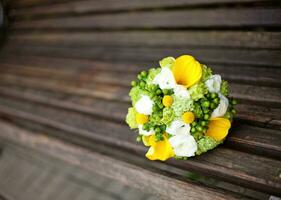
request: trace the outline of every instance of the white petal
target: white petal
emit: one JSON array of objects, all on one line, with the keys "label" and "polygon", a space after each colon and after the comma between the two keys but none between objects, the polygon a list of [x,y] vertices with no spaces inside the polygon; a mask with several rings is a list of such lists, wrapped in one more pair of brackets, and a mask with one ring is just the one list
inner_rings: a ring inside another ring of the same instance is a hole
[{"label": "white petal", "polygon": [[139,132],[140,133],[138,134],[147,136],[155,134],[154,130],[151,130],[147,131],[143,129],[143,125],[140,125],[138,126]]},{"label": "white petal", "polygon": [[135,107],[138,113],[146,115],[151,115],[154,102],[150,99],[150,97],[146,95],[142,95],[142,97],[136,102]]},{"label": "white petal", "polygon": [[223,95],[219,93],[220,101],[219,105],[218,106],[213,112],[211,116],[212,118],[217,117],[219,117],[224,116],[227,110],[229,103],[227,98]]},{"label": "white petal", "polygon": [[157,84],[162,89],[171,89],[175,87],[176,83],[172,72],[169,68],[165,67],[163,68],[162,68],[159,74],[157,74],[152,82],[153,84]]},{"label": "white petal", "polygon": [[206,87],[208,88],[209,92],[214,92],[218,93],[220,91],[221,81],[221,76],[219,75],[212,75],[205,83]]},{"label": "white petal", "polygon": [[190,94],[189,92],[184,86],[180,85],[176,85],[174,89],[174,95],[178,97],[188,98],[188,99],[190,98]]},{"label": "white petal", "polygon": [[170,126],[166,128],[166,132],[172,135],[177,135],[190,134],[190,125],[183,122],[184,121],[179,120],[175,120],[175,122],[174,120]]},{"label": "white petal", "polygon": [[196,151],[197,151],[197,144],[193,136],[189,135],[175,135],[177,136],[172,136],[169,140],[170,143],[173,148],[174,152],[176,156],[182,156],[189,157],[194,156]]}]

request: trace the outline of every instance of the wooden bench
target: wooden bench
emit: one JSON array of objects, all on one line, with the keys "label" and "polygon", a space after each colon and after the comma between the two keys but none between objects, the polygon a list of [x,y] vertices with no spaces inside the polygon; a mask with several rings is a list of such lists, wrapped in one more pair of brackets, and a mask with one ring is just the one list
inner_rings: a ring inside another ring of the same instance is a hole
[{"label": "wooden bench", "polygon": [[[279,1],[259,0],[154,0],[105,0],[101,1],[89,0],[10,0],[5,4],[9,19],[7,35],[0,51],[0,147],[2,151],[0,162],[0,199],[37,199],[40,190],[40,199],[96,199],[90,191],[97,183],[91,179],[103,177],[109,180],[104,186],[113,181],[128,188],[100,199],[124,199],[132,189],[132,195],[128,199],[178,199],[278,199],[281,195],[281,38],[281,6]],[[144,158],[145,149],[142,145],[135,142],[136,134],[132,133],[123,121],[130,103],[128,94],[130,82],[135,78],[137,72],[157,65],[157,61],[166,56],[177,56],[183,54],[192,54],[203,63],[212,67],[215,73],[219,73],[230,82],[231,95],[239,100],[238,113],[228,138],[223,145],[204,155],[184,161],[151,162]],[[36,177],[47,170],[44,180]],[[59,176],[62,183],[51,182]],[[67,190],[60,197],[61,190]],[[72,167],[77,170],[64,170]],[[75,175],[76,179],[68,178]]]}]

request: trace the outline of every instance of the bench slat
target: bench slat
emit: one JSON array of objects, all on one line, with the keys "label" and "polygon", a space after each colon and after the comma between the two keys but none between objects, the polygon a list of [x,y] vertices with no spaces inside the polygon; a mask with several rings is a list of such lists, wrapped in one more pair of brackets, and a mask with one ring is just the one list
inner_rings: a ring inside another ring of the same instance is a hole
[{"label": "bench slat", "polygon": [[[142,145],[137,145],[134,140],[134,135],[129,131],[127,127],[122,125],[96,119],[93,119],[89,116],[54,108],[32,104],[28,104],[27,102],[15,101],[8,99],[1,98],[1,106],[0,107],[1,113],[5,115],[27,119],[37,124],[41,124],[45,125],[74,134],[87,137],[97,141],[104,142],[108,144],[118,146],[118,148],[130,148],[127,150],[138,152],[138,154],[143,156],[145,149]],[[168,163],[181,168],[189,170],[194,170],[215,177],[262,191],[280,195],[279,190],[281,184],[279,175],[280,171],[280,161],[227,149],[221,148],[217,151],[213,151],[196,159],[191,159],[187,161],[181,162],[168,161]]]},{"label": "bench slat", "polygon": [[156,173],[143,168],[143,166],[137,166],[97,153],[88,150],[74,145],[65,143],[53,138],[46,138],[39,134],[33,134],[9,124],[1,122],[1,131],[6,133],[0,137],[9,141],[32,149],[64,161],[71,165],[75,165],[87,170],[93,171],[103,176],[119,181],[136,188],[143,189],[154,194],[160,195],[159,199],[182,199],[198,197],[205,199],[238,199],[238,195],[229,194],[223,191],[215,191],[212,189],[200,186],[187,181],[178,180],[171,177]]},{"label": "bench slat", "polygon": [[[0,96],[5,96],[9,98],[14,98],[20,100],[51,106],[62,108],[62,109],[75,111],[99,117],[100,119],[104,119],[121,123],[123,124],[127,109],[130,106],[127,104],[108,101],[95,98],[83,97],[76,96],[72,95],[66,95],[62,93],[55,93],[38,90],[26,89],[27,88],[10,87],[7,89],[0,87]],[[255,153],[259,153],[266,156],[280,158],[281,152],[281,143],[280,143],[278,131],[274,130],[267,129],[255,127],[250,125],[246,125],[235,123],[234,128],[231,133],[227,141],[227,144],[232,146],[241,150],[241,145],[247,151],[249,150]],[[252,112],[248,115],[251,116]]]},{"label": "bench slat", "polygon": [[233,9],[193,10],[181,11],[183,10],[173,11],[141,12],[124,13],[116,14],[107,14],[88,16],[64,17],[60,18],[36,20],[20,21],[16,21],[10,26],[14,29],[59,29],[68,28],[75,29],[79,28],[92,29],[141,28],[187,28],[185,27],[194,28],[198,28],[202,27],[206,28],[233,27],[258,27],[256,26],[265,27],[277,27],[281,25],[281,14],[280,9],[276,8],[277,9],[249,8],[242,8],[240,9]]},{"label": "bench slat", "polygon": [[18,48],[19,44],[13,43],[12,44],[8,44],[3,47],[3,52],[15,55],[27,55],[44,56],[66,58],[93,59],[104,61],[117,62],[115,61],[124,62],[149,62],[153,63],[168,55],[176,57],[183,54],[191,54],[203,63],[208,63],[241,65],[260,66],[281,67],[281,50],[257,50],[235,49],[200,48],[188,48],[190,47],[182,48],[163,48],[157,47],[153,48],[145,47],[106,47],[102,46],[69,48],[57,46],[43,46],[25,45]]},{"label": "bench slat", "polygon": [[[131,64],[127,63],[115,63],[114,65],[110,63],[93,61],[89,60],[53,58],[49,57],[19,56],[3,56],[0,58],[1,64],[0,72],[11,73],[26,76],[35,76],[44,78],[49,77],[57,77],[61,79],[68,80],[79,77],[82,77],[91,82],[94,75],[95,77],[94,81],[97,82],[103,81],[104,82],[125,86],[129,84],[131,80],[135,79],[136,74],[142,70],[147,70],[151,63],[135,63]],[[279,78],[281,75],[281,70],[276,70],[276,68],[260,67],[236,66],[212,64],[211,66],[214,73],[222,74],[222,77],[231,82],[238,83],[243,83],[268,86],[281,87],[281,81]],[[119,79],[119,74],[125,72],[126,72],[126,79]],[[95,76],[98,72],[99,76]]]},{"label": "bench slat", "polygon": [[[146,0],[136,0],[132,1],[128,0],[105,0],[98,2],[86,0],[80,1],[70,0],[14,0],[9,2],[10,7],[15,8],[23,8],[19,10],[14,14],[20,13],[18,15],[24,14],[28,11],[32,13],[55,13],[55,14],[67,12],[75,12],[104,11],[108,11],[132,9],[155,8],[171,7],[180,6],[197,6],[214,4],[237,3],[241,4],[246,3],[253,3],[268,2],[268,0],[179,0],[175,1],[165,0],[156,0],[152,1]],[[33,7],[29,9],[28,7]],[[24,7],[27,7],[25,10]]]},{"label": "bench slat", "polygon": [[213,47],[232,48],[275,49],[281,49],[281,32],[234,31],[177,31],[156,31],[122,31],[78,32],[30,32],[19,32],[15,31],[10,33],[8,40],[12,42],[20,43],[22,45],[26,45],[33,44],[51,46],[64,46],[69,47],[101,45],[108,46],[130,46],[169,47],[175,48],[176,47]]},{"label": "bench slat", "polygon": [[[1,79],[1,83],[10,87],[14,85],[17,86],[22,86],[30,88],[39,89],[57,92],[65,94],[75,95],[92,97],[115,101],[128,103],[127,106],[129,106],[129,101],[128,94],[129,88],[105,84],[101,84],[103,85],[87,82],[63,82],[60,80],[56,80],[46,79],[46,81],[42,82],[42,78],[37,80],[33,78],[25,78],[9,75],[1,76],[2,81]],[[268,102],[269,105],[262,106],[250,105],[252,104],[263,103],[264,105],[264,100],[262,98],[258,103],[255,98],[254,101],[250,101],[253,99],[252,94],[248,94],[248,98],[245,99],[245,94],[240,101],[248,103],[249,102],[251,104],[242,104],[238,105],[238,110],[242,110],[238,114],[239,119],[248,121],[255,124],[260,124],[264,126],[275,127],[279,130],[281,128],[279,123],[280,121],[280,109],[271,107],[275,104],[278,104],[278,101],[273,103]],[[240,85],[234,86],[233,83],[231,87],[235,86],[238,89],[236,90],[241,91]],[[240,100],[241,95],[240,92],[237,92],[239,96],[234,96]],[[245,92],[252,89],[245,88]]]}]

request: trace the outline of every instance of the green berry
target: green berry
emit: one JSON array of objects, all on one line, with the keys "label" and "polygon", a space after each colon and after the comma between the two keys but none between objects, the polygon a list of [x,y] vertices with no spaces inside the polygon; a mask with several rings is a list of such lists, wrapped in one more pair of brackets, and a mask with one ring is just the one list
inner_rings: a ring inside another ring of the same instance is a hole
[{"label": "green berry", "polygon": [[220,99],[218,98],[216,98],[212,101],[216,104],[218,104],[220,101]]},{"label": "green berry", "polygon": [[158,126],[155,130],[156,133],[161,133],[161,130]]},{"label": "green berry", "polygon": [[137,85],[137,82],[136,81],[132,81],[131,84],[132,88],[133,87]]},{"label": "green berry", "polygon": [[191,128],[191,132],[193,133],[197,130],[194,128],[195,127]]},{"label": "green berry", "polygon": [[163,91],[164,95],[167,95],[169,92],[169,90],[165,89]]},{"label": "green berry", "polygon": [[199,123],[203,126],[206,126],[207,124],[207,122],[205,121],[201,121],[201,123]]},{"label": "green berry", "polygon": [[146,77],[147,76],[147,72],[146,71],[142,71],[141,74],[142,77]]},{"label": "green berry", "polygon": [[145,82],[143,81],[140,82],[140,87],[145,87]]},{"label": "green berry", "polygon": [[212,102],[210,105],[211,110],[212,109],[215,109],[217,107],[215,103]]},{"label": "green berry", "polygon": [[157,89],[156,94],[159,95],[162,93],[161,89]]},{"label": "green berry", "polygon": [[137,78],[140,80],[142,80],[142,78],[141,74],[138,74]]},{"label": "green berry", "polygon": [[232,104],[235,105],[237,104],[237,100],[233,99],[232,100]]},{"label": "green berry", "polygon": [[138,142],[142,141],[142,137],[139,135],[138,137],[137,135],[136,141]]},{"label": "green berry", "polygon": [[233,109],[230,111],[234,114],[236,114],[236,110],[234,109]]},{"label": "green berry", "polygon": [[217,93],[211,93],[211,96],[209,96],[213,99],[214,99],[218,96]]},{"label": "green berry", "polygon": [[200,132],[204,131],[202,130],[204,129],[200,126],[197,126],[196,129]]},{"label": "green berry", "polygon": [[204,120],[209,120],[210,116],[209,114],[205,114],[204,116]]},{"label": "green berry", "polygon": [[208,108],[210,105],[211,104],[207,101],[204,101],[202,105],[203,107]]},{"label": "green berry", "polygon": [[190,124],[194,127],[195,126],[196,126],[197,123],[195,121]]}]

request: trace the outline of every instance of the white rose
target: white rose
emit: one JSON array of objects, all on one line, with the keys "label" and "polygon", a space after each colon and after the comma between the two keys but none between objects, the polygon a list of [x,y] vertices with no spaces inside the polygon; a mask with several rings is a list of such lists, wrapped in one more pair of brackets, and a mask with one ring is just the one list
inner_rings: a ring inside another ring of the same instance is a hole
[{"label": "white rose", "polygon": [[189,157],[194,156],[196,151],[197,151],[197,144],[193,136],[185,134],[186,135],[177,135],[170,138],[169,141],[173,149],[176,156],[180,156]]},{"label": "white rose", "polygon": [[215,109],[211,115],[212,118],[217,117],[219,117],[224,116],[227,110],[229,103],[227,98],[223,95],[219,93],[220,101],[220,102],[216,109]]},{"label": "white rose", "polygon": [[153,84],[157,84],[162,89],[171,89],[175,87],[176,83],[175,78],[174,80],[174,76],[172,72],[169,68],[165,67],[161,69],[160,73],[156,75],[152,82]]},{"label": "white rose", "polygon": [[218,93],[220,91],[221,81],[222,83],[221,76],[219,75],[212,75],[205,83],[206,87],[208,88],[209,92],[214,92]]},{"label": "white rose", "polygon": [[176,85],[174,89],[174,95],[177,97],[189,98],[188,99],[190,98],[190,94],[189,92],[184,86],[180,85]]},{"label": "white rose", "polygon": [[190,134],[190,128],[191,128],[189,124],[187,124],[180,120],[176,120],[172,122],[170,126],[166,128],[166,132],[172,135],[177,135]]},{"label": "white rose", "polygon": [[154,102],[150,99],[150,97],[146,95],[142,95],[142,97],[136,102],[135,107],[138,113],[146,115],[151,115]]}]

